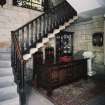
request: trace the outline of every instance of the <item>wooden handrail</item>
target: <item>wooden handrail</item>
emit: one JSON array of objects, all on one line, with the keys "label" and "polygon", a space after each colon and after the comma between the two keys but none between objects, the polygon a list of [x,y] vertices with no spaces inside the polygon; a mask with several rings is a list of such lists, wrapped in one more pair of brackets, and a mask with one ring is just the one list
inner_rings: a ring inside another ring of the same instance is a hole
[{"label": "wooden handrail", "polygon": [[24,61],[22,55],[21,49],[19,48],[21,48],[17,39],[16,36],[13,31],[11,33],[13,34],[11,34],[13,39],[11,40],[14,40],[16,49],[15,49],[18,57],[22,64]]},{"label": "wooden handrail", "polygon": [[[14,72],[15,70],[14,74],[15,72],[14,76],[17,76],[18,74],[18,77],[14,77],[19,79],[14,81],[18,84],[19,89],[20,101],[20,105],[25,105],[25,101],[22,100],[26,100],[26,96],[24,92],[25,84],[24,73],[26,61],[23,59],[22,54],[21,48],[15,34],[16,33],[12,31],[11,34],[12,43],[11,44],[11,57],[13,70]],[[24,95],[24,97],[21,96]],[[15,51],[12,51],[13,50]]]}]

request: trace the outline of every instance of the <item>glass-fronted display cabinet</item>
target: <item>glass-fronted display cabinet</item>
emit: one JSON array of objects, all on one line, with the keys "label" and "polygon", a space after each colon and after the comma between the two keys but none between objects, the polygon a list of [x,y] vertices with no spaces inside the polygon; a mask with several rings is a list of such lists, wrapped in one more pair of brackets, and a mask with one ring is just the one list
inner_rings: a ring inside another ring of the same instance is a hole
[{"label": "glass-fronted display cabinet", "polygon": [[73,55],[73,32],[61,31],[63,32],[58,33],[56,36],[56,58],[58,62],[59,57],[66,56],[68,57]]}]

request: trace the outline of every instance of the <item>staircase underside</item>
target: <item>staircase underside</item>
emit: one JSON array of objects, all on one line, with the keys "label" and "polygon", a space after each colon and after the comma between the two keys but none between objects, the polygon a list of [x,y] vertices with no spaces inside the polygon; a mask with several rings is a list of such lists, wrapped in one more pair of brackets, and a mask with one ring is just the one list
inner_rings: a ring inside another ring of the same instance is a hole
[{"label": "staircase underside", "polygon": [[73,16],[73,18],[69,20],[69,21],[64,23],[63,25],[59,26],[59,28],[54,30],[53,33],[49,33],[47,38],[43,38],[42,41],[43,42],[37,43],[37,44],[35,48],[30,48],[30,49],[29,53],[27,53],[23,55],[23,59],[27,61],[27,60],[31,58],[33,54],[37,52],[39,48],[43,47],[46,42],[47,44],[50,40],[50,39],[55,37],[55,35],[61,31],[62,31],[71,25],[74,21],[78,19],[78,16]]}]

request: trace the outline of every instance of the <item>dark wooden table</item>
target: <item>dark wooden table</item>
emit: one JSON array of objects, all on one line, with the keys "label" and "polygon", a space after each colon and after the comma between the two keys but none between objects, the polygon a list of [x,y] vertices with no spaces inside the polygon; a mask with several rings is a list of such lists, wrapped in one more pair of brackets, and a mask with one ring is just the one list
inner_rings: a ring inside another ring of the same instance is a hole
[{"label": "dark wooden table", "polygon": [[58,87],[64,85],[68,84],[81,79],[84,78],[82,79],[87,79],[87,59],[81,58],[77,58],[73,57],[71,60],[71,61],[65,63],[63,62],[64,63],[48,64],[43,64],[38,66],[37,75],[37,84],[38,88],[41,87],[46,89],[47,91],[47,95],[51,95],[52,93],[52,91],[53,89]]}]

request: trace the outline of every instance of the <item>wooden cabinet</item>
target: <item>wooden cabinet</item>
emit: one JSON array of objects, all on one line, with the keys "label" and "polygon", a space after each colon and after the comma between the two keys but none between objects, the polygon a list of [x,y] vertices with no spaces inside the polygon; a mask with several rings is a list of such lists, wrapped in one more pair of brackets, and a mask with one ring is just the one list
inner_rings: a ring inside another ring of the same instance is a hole
[{"label": "wooden cabinet", "polygon": [[46,47],[45,50],[45,63],[49,64],[53,64],[54,62],[54,48],[52,47]]},{"label": "wooden cabinet", "polygon": [[56,56],[58,62],[59,57],[64,56],[72,56],[73,54],[73,32],[62,31],[56,35]]},{"label": "wooden cabinet", "polygon": [[42,87],[46,89],[47,90],[47,94],[50,95],[51,95],[53,89],[58,87],[62,85],[64,85],[70,83],[74,81],[76,81],[82,78],[85,79],[87,78],[87,59],[73,59],[71,62],[67,63],[56,64],[46,65],[48,64],[40,65],[38,68],[38,72],[37,79],[38,87]]}]

